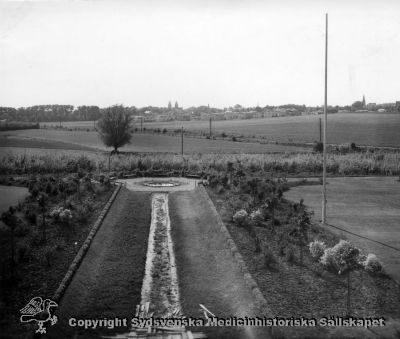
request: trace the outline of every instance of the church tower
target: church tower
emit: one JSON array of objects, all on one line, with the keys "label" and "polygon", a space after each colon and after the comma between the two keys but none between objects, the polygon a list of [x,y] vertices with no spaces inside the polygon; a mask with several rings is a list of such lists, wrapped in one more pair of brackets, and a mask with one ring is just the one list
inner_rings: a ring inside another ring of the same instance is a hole
[{"label": "church tower", "polygon": [[364,110],[366,108],[366,104],[365,95],[363,95],[363,100],[362,101]]}]

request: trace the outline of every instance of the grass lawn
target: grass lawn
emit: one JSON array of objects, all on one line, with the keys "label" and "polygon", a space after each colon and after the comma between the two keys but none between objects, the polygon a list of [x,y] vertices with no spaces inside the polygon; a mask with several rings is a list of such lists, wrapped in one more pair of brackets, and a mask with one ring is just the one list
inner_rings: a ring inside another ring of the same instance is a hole
[{"label": "grass lawn", "polygon": [[18,204],[18,202],[23,201],[29,194],[28,189],[24,187],[6,186],[0,185],[0,214],[5,211],[8,210],[9,206],[14,206]]},{"label": "grass lawn", "polygon": [[[170,215],[175,254],[177,265],[181,304],[184,315],[205,318],[199,305],[202,304],[218,317],[238,316],[255,316],[259,314],[254,305],[254,301],[249,289],[245,284],[242,273],[236,265],[231,254],[226,248],[226,244],[222,236],[218,231],[216,219],[207,202],[198,190],[170,193]],[[193,331],[204,332],[212,338],[268,338],[266,329],[251,328],[207,327],[193,329]]]},{"label": "grass lawn", "polygon": [[[15,138],[6,138],[7,142],[7,146],[21,147],[22,139],[30,138],[35,139],[34,144],[44,148],[59,148],[60,143],[67,143],[63,148],[74,147],[96,148],[106,150],[99,138],[97,132],[91,131],[74,131],[43,129],[38,130],[26,130],[20,131],[0,132],[0,137],[4,138],[7,134]],[[277,152],[305,152],[310,150],[304,147],[289,146],[272,144],[264,144],[244,142],[236,142],[224,140],[214,140],[184,137],[184,153],[254,153]],[[152,134],[146,134],[134,133],[131,144],[120,149],[121,151],[140,152],[155,152],[160,153],[164,152],[181,153],[181,138],[177,136],[171,136]]]},{"label": "grass lawn", "polygon": [[[147,245],[151,215],[150,193],[144,192],[133,192],[122,188],[104,220],[79,268],[65,294],[56,313],[59,318],[59,323],[51,328],[49,338],[71,337],[78,338],[97,338],[101,335],[110,335],[116,332],[128,332],[130,328],[130,319],[134,316],[136,304],[140,304],[142,282],[144,274]],[[70,327],[67,322],[70,317],[100,319],[104,317],[113,318],[128,318],[128,326],[112,330],[101,328],[92,331]]]},{"label": "grass lawn", "polygon": [[[342,237],[346,237],[369,253],[375,253],[382,261],[387,271],[400,282],[400,182],[394,177],[369,177],[367,178],[329,178],[327,188],[327,223],[360,235],[383,243],[398,249],[397,251],[368,240],[346,233],[332,227],[329,229]],[[305,204],[315,211],[316,220],[321,220],[321,185],[316,185],[295,187],[284,194],[287,199],[294,200],[304,199]]]}]

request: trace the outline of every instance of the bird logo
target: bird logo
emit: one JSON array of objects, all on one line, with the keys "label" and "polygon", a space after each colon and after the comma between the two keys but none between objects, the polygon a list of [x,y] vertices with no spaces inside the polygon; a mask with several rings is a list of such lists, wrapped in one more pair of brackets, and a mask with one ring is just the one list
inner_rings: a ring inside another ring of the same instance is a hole
[{"label": "bird logo", "polygon": [[50,308],[59,306],[58,304],[52,300],[48,299],[43,300],[41,297],[36,297],[31,299],[29,303],[24,307],[20,311],[21,314],[20,321],[24,323],[33,321],[38,323],[38,328],[35,332],[42,334],[46,333],[46,328],[44,324],[50,321],[51,325],[56,324],[58,320],[57,316],[51,314]]}]

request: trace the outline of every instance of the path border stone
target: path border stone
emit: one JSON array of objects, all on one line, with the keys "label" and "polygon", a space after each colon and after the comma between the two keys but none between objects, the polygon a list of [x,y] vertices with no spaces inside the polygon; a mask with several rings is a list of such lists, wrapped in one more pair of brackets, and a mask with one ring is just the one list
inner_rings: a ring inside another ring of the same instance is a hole
[{"label": "path border stone", "polygon": [[219,231],[225,239],[226,244],[231,253],[235,260],[236,264],[242,273],[244,281],[250,290],[255,300],[257,308],[261,311],[262,315],[268,317],[272,317],[273,315],[272,311],[256,282],[250,273],[236,245],[224,223],[221,218],[214,204],[208,194],[206,190],[203,186],[199,186],[200,193],[201,193],[210,206],[212,212],[215,216],[217,220],[218,226]]},{"label": "path border stone", "polygon": [[87,237],[69,267],[63,279],[59,285],[57,289],[52,298],[55,302],[59,303],[65,292],[73,277],[80,265],[84,257],[87,252],[94,237],[101,225],[117,195],[122,186],[118,184],[111,196],[103,208],[98,217],[96,221],[93,225]]}]

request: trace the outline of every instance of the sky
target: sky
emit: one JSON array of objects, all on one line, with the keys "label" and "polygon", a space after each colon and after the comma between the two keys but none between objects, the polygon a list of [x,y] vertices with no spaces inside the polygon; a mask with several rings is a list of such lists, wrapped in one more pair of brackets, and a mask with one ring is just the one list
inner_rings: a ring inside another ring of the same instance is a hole
[{"label": "sky", "polygon": [[287,104],[324,105],[325,12],[329,15],[328,49],[328,105],[347,105],[361,99],[364,94],[367,102],[392,102],[400,100],[400,0],[331,0],[281,0],[277,1],[259,0],[184,0],[78,1],[54,1],[0,1],[0,106],[22,107],[39,104],[97,105],[103,107],[115,104],[130,106],[167,106],[169,100],[184,107],[206,105],[223,108],[239,104],[246,106]]}]

